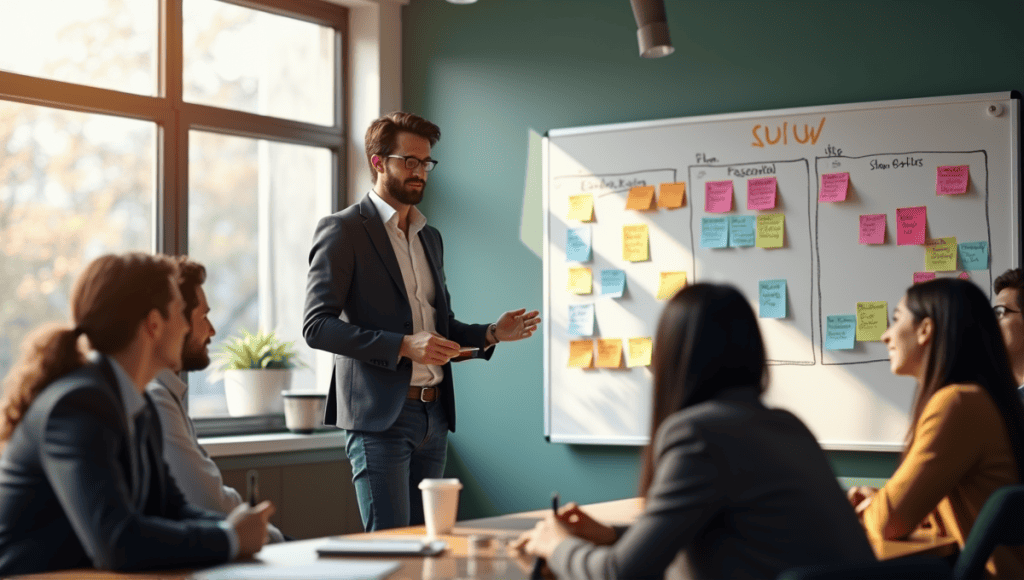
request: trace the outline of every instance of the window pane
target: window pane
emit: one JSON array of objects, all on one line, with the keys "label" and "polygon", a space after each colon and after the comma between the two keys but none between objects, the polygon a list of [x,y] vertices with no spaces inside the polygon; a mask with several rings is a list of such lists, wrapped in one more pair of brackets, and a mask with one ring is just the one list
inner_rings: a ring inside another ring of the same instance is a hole
[{"label": "window pane", "polygon": [[185,0],[183,6],[184,30],[184,97],[187,101],[325,125],[334,125],[334,30],[307,22],[209,0]]},{"label": "window pane", "polygon": [[156,60],[158,8],[156,0],[30,0],[8,3],[0,20],[0,69],[16,73],[146,95],[156,95]]},{"label": "window pane", "polygon": [[[316,222],[330,211],[331,153],[323,149],[194,131],[190,133],[189,210],[189,254],[207,267],[207,282],[203,285],[211,306],[210,319],[217,333],[210,346],[213,355],[226,339],[244,328],[252,332],[259,328],[276,330],[281,340],[292,341],[309,368],[293,372],[292,389],[326,389],[327,378],[316,379],[314,351],[307,347],[301,333],[308,255]],[[189,412],[195,417],[226,416],[223,382],[213,365],[205,371],[190,373]]]},{"label": "window pane", "polygon": [[65,111],[0,101],[0,376],[5,376],[18,354],[21,341],[28,332],[45,321],[69,321],[69,292],[75,278],[88,262],[101,254],[132,250],[151,251],[153,232],[152,216],[155,193],[155,151],[156,127],[153,123]]}]

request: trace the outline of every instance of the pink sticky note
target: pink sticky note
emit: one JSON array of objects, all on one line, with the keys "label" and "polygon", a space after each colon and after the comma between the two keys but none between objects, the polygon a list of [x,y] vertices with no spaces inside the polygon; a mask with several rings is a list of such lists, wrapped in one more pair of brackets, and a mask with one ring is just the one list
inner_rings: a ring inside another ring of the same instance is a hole
[{"label": "pink sticky note", "polygon": [[776,177],[753,178],[747,181],[747,210],[763,210],[774,209],[776,204],[777,182]]},{"label": "pink sticky note", "polygon": [[821,185],[819,195],[819,202],[830,202],[845,201],[849,183],[849,173],[843,172],[841,173],[821,174]]},{"label": "pink sticky note", "polygon": [[886,214],[865,214],[860,216],[859,244],[884,244],[885,239],[886,221]]},{"label": "pink sticky note", "polygon": [[969,179],[969,165],[960,165],[958,166],[940,166],[937,168],[936,185],[936,195],[953,195],[966,193]]},{"label": "pink sticky note", "polygon": [[708,213],[722,213],[732,211],[733,193],[733,184],[732,180],[725,180],[723,181],[710,181],[705,183],[705,211]]},{"label": "pink sticky note", "polygon": [[935,279],[937,275],[933,272],[915,272],[913,275],[913,283],[915,284]]},{"label": "pink sticky note", "polygon": [[897,208],[897,245],[922,245],[925,241],[925,234],[927,218],[926,206],[917,206],[919,207]]},{"label": "pink sticky note", "polygon": [[965,271],[960,273],[958,277],[963,280],[969,280],[970,278],[969,273]]}]

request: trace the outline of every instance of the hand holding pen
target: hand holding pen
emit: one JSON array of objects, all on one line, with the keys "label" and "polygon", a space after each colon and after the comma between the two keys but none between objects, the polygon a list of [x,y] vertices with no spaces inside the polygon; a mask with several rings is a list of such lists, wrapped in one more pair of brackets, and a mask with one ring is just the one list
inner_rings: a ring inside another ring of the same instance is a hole
[{"label": "hand holding pen", "polygon": [[[543,569],[545,565],[545,558],[538,556],[535,561],[531,574],[531,580],[540,580],[543,576]],[[552,492],[552,512],[551,517],[557,522],[559,514],[559,502],[560,498],[558,492]]]}]

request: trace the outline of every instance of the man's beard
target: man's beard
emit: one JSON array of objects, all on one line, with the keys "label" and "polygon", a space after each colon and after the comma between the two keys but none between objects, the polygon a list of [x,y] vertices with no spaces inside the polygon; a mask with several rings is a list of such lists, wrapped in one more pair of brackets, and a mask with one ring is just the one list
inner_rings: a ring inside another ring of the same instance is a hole
[{"label": "man's beard", "polygon": [[[425,181],[418,178],[411,178],[402,182],[398,177],[389,173],[385,175],[384,187],[386,191],[399,202],[408,205],[418,205],[422,199],[425,188]],[[422,187],[418,189],[414,188],[407,188],[405,185],[416,182],[423,183]]]},{"label": "man's beard", "polygon": [[206,344],[194,345],[192,342],[192,336],[190,332],[186,337],[182,355],[182,371],[187,372],[201,370],[205,369],[210,363],[210,359]]}]

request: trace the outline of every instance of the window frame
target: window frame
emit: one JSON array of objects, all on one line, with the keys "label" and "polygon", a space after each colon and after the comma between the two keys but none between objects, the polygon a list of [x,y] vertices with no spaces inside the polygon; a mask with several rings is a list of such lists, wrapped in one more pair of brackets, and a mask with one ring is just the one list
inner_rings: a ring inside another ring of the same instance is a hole
[{"label": "window frame", "polygon": [[[189,159],[189,131],[196,130],[328,149],[331,155],[331,207],[333,212],[343,206],[344,185],[347,179],[346,154],[346,130],[349,124],[349,8],[324,0],[215,0],[225,3],[308,22],[334,29],[334,123],[329,126],[187,102],[183,98],[183,0],[158,0],[157,62],[156,97],[31,76],[0,70],[0,100],[67,110],[147,121],[156,124],[156,188],[153,209],[153,251],[174,255],[188,255]],[[283,414],[258,417],[226,418],[194,418],[199,435],[220,435],[284,430]]]}]

